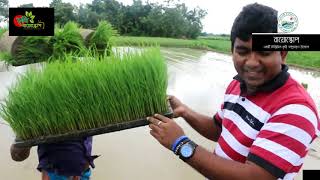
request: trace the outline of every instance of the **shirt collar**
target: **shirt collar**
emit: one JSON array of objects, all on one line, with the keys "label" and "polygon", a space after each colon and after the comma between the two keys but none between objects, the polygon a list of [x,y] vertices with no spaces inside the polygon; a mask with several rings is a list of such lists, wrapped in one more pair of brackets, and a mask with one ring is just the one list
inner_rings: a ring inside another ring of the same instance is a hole
[{"label": "shirt collar", "polygon": [[[284,85],[287,80],[288,80],[289,76],[288,70],[288,66],[284,64],[282,64],[281,71],[276,77],[260,86],[258,88],[256,92],[272,92],[279,88],[283,85]],[[234,79],[240,82],[240,84],[241,94],[246,94],[246,85],[243,79],[238,74],[232,79]]]}]

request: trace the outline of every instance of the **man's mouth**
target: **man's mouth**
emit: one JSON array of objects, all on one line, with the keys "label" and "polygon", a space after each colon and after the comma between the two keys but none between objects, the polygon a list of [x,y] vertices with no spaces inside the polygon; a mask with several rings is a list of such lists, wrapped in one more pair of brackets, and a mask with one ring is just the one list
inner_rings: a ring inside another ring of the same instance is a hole
[{"label": "man's mouth", "polygon": [[256,70],[244,69],[245,74],[246,73],[253,74],[258,74],[263,72],[263,70],[262,69]]},{"label": "man's mouth", "polygon": [[246,71],[244,72],[251,76],[258,75],[262,73],[262,71]]}]

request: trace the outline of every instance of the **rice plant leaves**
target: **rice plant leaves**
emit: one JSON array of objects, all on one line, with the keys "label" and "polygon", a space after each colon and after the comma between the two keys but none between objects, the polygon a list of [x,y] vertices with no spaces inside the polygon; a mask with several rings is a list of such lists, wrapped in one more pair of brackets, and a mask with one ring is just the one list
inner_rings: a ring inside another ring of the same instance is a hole
[{"label": "rice plant leaves", "polygon": [[22,139],[29,139],[37,137],[59,134],[74,131],[99,127],[111,124],[133,120],[149,116],[155,113],[163,113],[167,111],[166,93],[167,83],[167,73],[165,61],[160,52],[159,48],[150,48],[140,52],[125,54],[116,53],[111,56],[98,57],[92,56],[90,52],[84,53],[88,56],[81,57],[82,61],[73,59],[80,59],[72,53],[64,55],[64,62],[58,59],[48,64],[42,71],[32,70],[28,71],[10,91],[7,100],[1,106],[2,111],[1,115],[10,125],[18,137]]}]

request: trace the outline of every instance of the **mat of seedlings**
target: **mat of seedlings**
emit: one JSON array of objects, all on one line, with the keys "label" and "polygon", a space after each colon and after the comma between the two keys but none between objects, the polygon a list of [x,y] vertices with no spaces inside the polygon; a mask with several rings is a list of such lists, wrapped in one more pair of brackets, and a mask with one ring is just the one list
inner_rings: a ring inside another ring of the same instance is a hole
[{"label": "mat of seedlings", "polygon": [[[35,139],[25,140],[20,140],[17,137],[14,143],[17,147],[28,147],[35,146],[41,144],[55,143],[63,141],[75,140],[79,140],[85,137],[97,135],[119,131],[148,125],[149,123],[146,118],[142,118],[144,119],[141,119],[113,124],[108,125],[103,127],[96,128],[84,130],[74,131],[70,133],[48,136],[40,137]],[[170,107],[168,112],[164,114],[163,115],[169,118],[172,118],[173,114],[172,110]]]}]

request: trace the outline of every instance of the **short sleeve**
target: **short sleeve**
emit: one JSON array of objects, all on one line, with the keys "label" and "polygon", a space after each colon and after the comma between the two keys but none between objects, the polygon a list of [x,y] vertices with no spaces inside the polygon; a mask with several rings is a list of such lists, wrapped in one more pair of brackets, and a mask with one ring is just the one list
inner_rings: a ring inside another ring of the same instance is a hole
[{"label": "short sleeve", "polygon": [[319,121],[317,113],[306,105],[298,104],[290,104],[281,108],[273,114],[269,120],[265,123],[251,147],[247,160],[251,161],[265,169],[278,178],[290,179],[300,170],[303,164],[303,160],[307,153],[311,143],[316,137]]},{"label": "short sleeve", "polygon": [[221,129],[222,127],[222,119],[224,118],[223,115],[223,105],[222,103],[221,107],[213,117],[213,119],[217,126],[218,125]]}]

